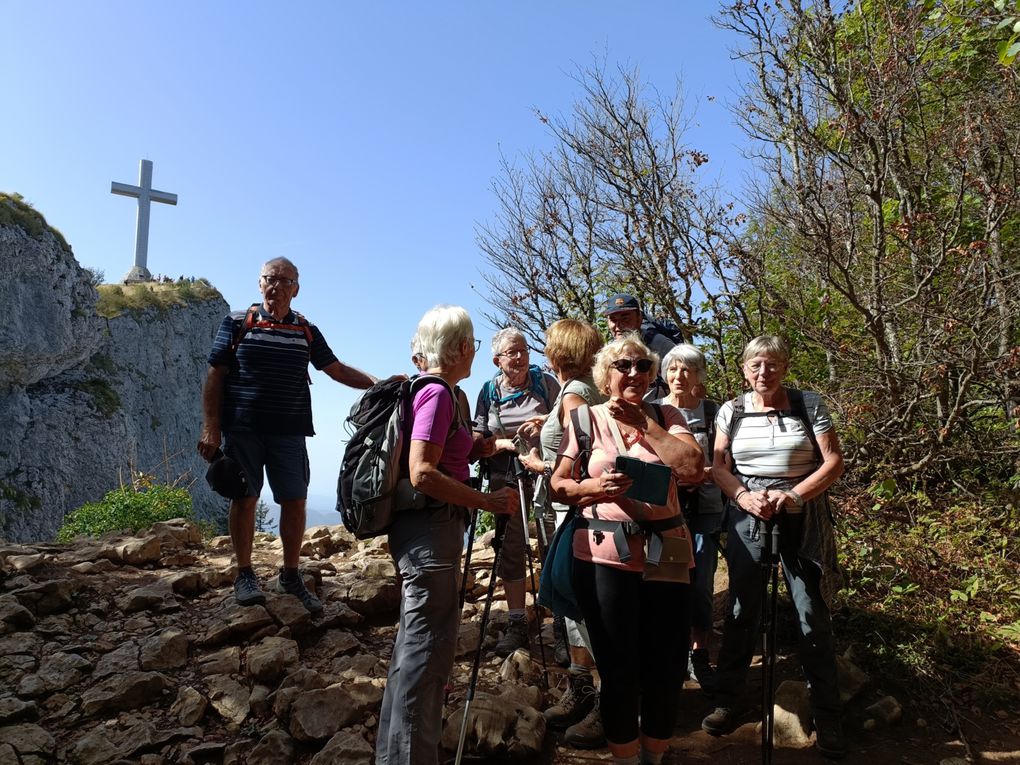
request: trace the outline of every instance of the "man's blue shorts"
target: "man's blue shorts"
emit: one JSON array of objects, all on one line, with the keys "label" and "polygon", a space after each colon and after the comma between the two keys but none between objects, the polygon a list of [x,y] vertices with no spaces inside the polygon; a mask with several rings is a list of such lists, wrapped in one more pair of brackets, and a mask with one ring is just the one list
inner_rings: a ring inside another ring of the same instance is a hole
[{"label": "man's blue shorts", "polygon": [[291,500],[306,499],[310,473],[305,440],[305,436],[261,434],[253,431],[233,431],[224,434],[224,453],[239,463],[244,471],[248,481],[248,496],[260,496],[263,484],[263,474],[267,474],[275,503]]}]

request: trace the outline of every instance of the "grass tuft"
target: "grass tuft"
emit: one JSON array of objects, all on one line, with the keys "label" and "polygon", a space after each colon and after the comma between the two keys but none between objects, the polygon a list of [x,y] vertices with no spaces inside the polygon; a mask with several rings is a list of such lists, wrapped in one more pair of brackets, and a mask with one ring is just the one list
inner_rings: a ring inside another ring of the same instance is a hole
[{"label": "grass tuft", "polygon": [[36,210],[18,193],[0,192],[0,226],[17,226],[21,228],[31,237],[41,241],[46,232],[51,232],[65,252],[72,253],[71,249],[61,232],[49,225],[42,214]]},{"label": "grass tuft", "polygon": [[204,278],[194,279],[182,279],[171,282],[147,282],[127,284],[107,284],[98,286],[99,298],[97,305],[97,311],[100,316],[109,319],[125,313],[140,313],[153,308],[164,312],[175,306],[182,306],[214,299],[222,299],[222,294]]}]

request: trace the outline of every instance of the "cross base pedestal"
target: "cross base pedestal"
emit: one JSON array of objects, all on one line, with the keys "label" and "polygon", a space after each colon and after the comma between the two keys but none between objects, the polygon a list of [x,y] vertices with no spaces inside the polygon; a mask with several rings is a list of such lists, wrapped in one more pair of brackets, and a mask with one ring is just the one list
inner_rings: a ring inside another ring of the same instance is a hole
[{"label": "cross base pedestal", "polygon": [[124,283],[148,282],[153,281],[152,276],[148,269],[144,266],[135,265],[123,279]]}]

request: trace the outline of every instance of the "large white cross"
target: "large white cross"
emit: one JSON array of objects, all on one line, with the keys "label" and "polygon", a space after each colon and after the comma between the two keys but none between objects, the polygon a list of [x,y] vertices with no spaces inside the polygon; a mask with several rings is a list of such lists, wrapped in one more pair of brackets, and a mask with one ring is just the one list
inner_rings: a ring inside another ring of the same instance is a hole
[{"label": "large white cross", "polygon": [[134,266],[125,277],[124,282],[151,281],[151,275],[147,268],[147,257],[150,211],[150,202],[156,202],[177,205],[177,195],[152,189],[152,161],[144,159],[140,161],[138,186],[115,182],[111,183],[111,193],[138,198],[138,204]]}]

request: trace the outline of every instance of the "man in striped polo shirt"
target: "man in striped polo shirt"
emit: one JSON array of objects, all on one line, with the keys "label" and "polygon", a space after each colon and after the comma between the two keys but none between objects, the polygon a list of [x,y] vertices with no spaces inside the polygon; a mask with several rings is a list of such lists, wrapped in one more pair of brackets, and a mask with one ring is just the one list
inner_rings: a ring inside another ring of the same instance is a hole
[{"label": "man in striped polo shirt", "polygon": [[209,368],[203,392],[203,423],[198,451],[211,462],[220,450],[242,466],[248,482],[247,496],[230,501],[229,530],[239,571],[234,584],[235,601],[244,606],[266,602],[251,564],[256,508],[266,472],[275,501],[281,506],[279,529],[283,547],[283,565],[273,587],[279,592],[295,595],[313,614],[322,611],[321,601],[305,587],[297,568],[304,531],[309,468],[305,439],[313,434],[308,362],[338,382],[361,390],[370,387],[377,379],[336,359],[319,330],[290,308],[299,290],[298,269],[290,260],[282,257],[265,262],[260,271],[259,286],[264,301],[249,312],[235,312],[224,318],[218,330],[208,359]]}]

